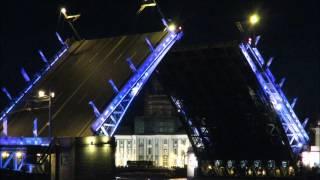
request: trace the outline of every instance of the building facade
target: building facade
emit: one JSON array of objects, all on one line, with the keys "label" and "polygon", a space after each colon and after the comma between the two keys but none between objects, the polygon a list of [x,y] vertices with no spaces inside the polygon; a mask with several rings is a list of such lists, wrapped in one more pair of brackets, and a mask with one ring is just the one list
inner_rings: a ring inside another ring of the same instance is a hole
[{"label": "building facade", "polygon": [[115,135],[117,145],[116,150],[116,167],[127,166],[127,161],[152,161],[154,166],[159,167],[184,167],[187,163],[187,153],[188,149],[191,145],[188,139],[188,137],[177,116],[176,110],[171,103],[169,97],[161,92],[163,91],[158,82],[153,80],[151,88],[152,93],[147,93],[144,97],[144,109],[143,116],[138,116],[134,118],[134,129],[133,134],[128,135],[124,134],[119,134]]},{"label": "building facade", "polygon": [[159,167],[184,167],[187,163],[187,153],[190,143],[186,134],[182,134],[166,135],[162,134],[160,135],[116,135],[115,137],[117,145],[116,152],[116,166],[120,167],[127,165],[127,161],[152,161],[154,166]]}]

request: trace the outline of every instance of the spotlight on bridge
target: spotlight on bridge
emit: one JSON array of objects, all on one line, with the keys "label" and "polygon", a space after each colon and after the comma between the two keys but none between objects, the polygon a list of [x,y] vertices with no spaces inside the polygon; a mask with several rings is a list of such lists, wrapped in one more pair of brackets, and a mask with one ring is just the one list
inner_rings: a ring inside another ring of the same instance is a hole
[{"label": "spotlight on bridge", "polygon": [[16,157],[16,158],[21,159],[23,154],[21,154],[23,153],[19,151],[15,153]]},{"label": "spotlight on bridge", "polygon": [[257,25],[255,24],[259,23],[260,19],[260,16],[257,14],[252,14],[249,18],[249,23],[252,25]]},{"label": "spotlight on bridge", "polygon": [[4,158],[8,158],[9,157],[9,153],[5,151],[1,153],[1,156],[4,160]]},{"label": "spotlight on bridge", "polygon": [[276,104],[275,107],[275,109],[279,111],[280,110],[282,109],[282,105],[280,104]]},{"label": "spotlight on bridge", "polygon": [[168,27],[168,31],[173,32],[175,32],[177,28],[175,24],[171,23]]}]

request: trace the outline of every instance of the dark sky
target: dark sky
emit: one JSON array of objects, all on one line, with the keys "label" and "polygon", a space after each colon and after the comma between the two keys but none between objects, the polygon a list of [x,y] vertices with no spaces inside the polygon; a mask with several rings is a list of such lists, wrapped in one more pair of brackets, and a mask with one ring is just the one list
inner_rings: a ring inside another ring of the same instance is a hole
[{"label": "dark sky", "polygon": [[[320,119],[320,58],[319,54],[320,26],[319,4],[316,0],[310,1],[280,0],[276,1],[270,0],[266,1],[252,0],[226,0],[222,1],[208,0],[159,0],[160,6],[165,16],[181,24],[185,32],[185,36],[180,45],[191,44],[201,44],[219,42],[239,39],[239,34],[233,23],[237,21],[245,21],[249,14],[256,12],[261,15],[261,22],[255,31],[263,36],[259,46],[261,51],[265,57],[275,56],[275,60],[271,68],[278,80],[284,76],[288,78],[284,90],[288,98],[299,97],[296,108],[298,116],[302,119],[308,115],[313,121]],[[156,31],[161,28],[160,17],[156,10],[152,9],[146,10],[140,17],[135,14],[139,4],[139,0],[109,0],[99,1],[91,0],[55,1],[31,1],[10,0],[2,2],[1,8],[1,33],[0,82],[0,86],[6,86],[13,95],[22,90],[25,85],[20,74],[20,68],[25,67],[31,76],[39,70],[43,65],[37,53],[37,49],[42,49],[49,58],[58,50],[58,43],[54,34],[57,30],[64,38],[72,36],[70,29],[59,16],[59,10],[60,6],[66,6],[71,13],[81,12],[81,17],[75,25],[83,38],[89,39],[141,32]],[[1,93],[0,98],[0,107],[8,103]]]}]

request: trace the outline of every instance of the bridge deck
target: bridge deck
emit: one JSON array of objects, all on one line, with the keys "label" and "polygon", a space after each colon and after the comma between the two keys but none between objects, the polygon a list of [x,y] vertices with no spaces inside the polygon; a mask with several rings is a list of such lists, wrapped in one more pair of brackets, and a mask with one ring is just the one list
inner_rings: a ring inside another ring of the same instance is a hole
[{"label": "bridge deck", "polygon": [[[108,79],[113,79],[116,85],[120,88],[130,76],[132,73],[126,61],[128,57],[132,58],[133,63],[137,66],[141,64],[150,51],[144,39],[148,37],[153,44],[157,44],[165,34],[164,32],[151,33],[94,40],[85,40],[73,43],[67,53],[47,76],[35,87],[30,95],[26,96],[25,101],[17,106],[12,114],[8,118],[8,134],[11,136],[32,136],[32,128],[34,118],[38,117],[38,127],[40,136],[48,136],[48,130],[46,123],[48,119],[48,108],[45,102],[37,103],[30,101],[37,93],[41,89],[54,91],[56,96],[52,106],[52,134],[55,136],[86,136],[91,135],[90,126],[94,118],[94,113],[88,103],[92,99],[98,108],[102,110],[114,94],[112,88],[108,83]],[[28,112],[29,107],[34,109]]]}]

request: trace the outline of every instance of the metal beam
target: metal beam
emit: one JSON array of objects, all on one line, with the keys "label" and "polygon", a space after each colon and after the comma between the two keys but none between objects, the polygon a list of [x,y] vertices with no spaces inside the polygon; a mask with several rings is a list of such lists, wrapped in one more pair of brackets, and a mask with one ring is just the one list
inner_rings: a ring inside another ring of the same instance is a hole
[{"label": "metal beam", "polygon": [[[137,95],[140,91],[151,75],[163,58],[176,41],[180,39],[183,33],[179,31],[180,32],[170,32],[168,31],[164,38],[160,42],[157,47],[152,50],[151,53],[137,70],[127,82],[103,112],[94,122],[91,127],[92,131],[97,134],[101,133],[107,136],[113,136],[113,135],[133,100]],[[112,124],[115,126],[106,126],[102,128],[104,124]],[[145,41],[149,44],[147,40]]]},{"label": "metal beam", "polygon": [[255,75],[264,92],[264,94],[267,98],[274,111],[278,116],[281,124],[283,128],[292,151],[297,156],[301,151],[305,145],[309,144],[309,137],[297,116],[296,115],[283,92],[281,88],[283,84],[284,80],[281,81],[280,86],[275,83],[275,79],[269,68],[263,69],[264,60],[261,55],[257,48],[253,47],[247,43],[241,43],[239,46],[247,62],[251,68]]}]

